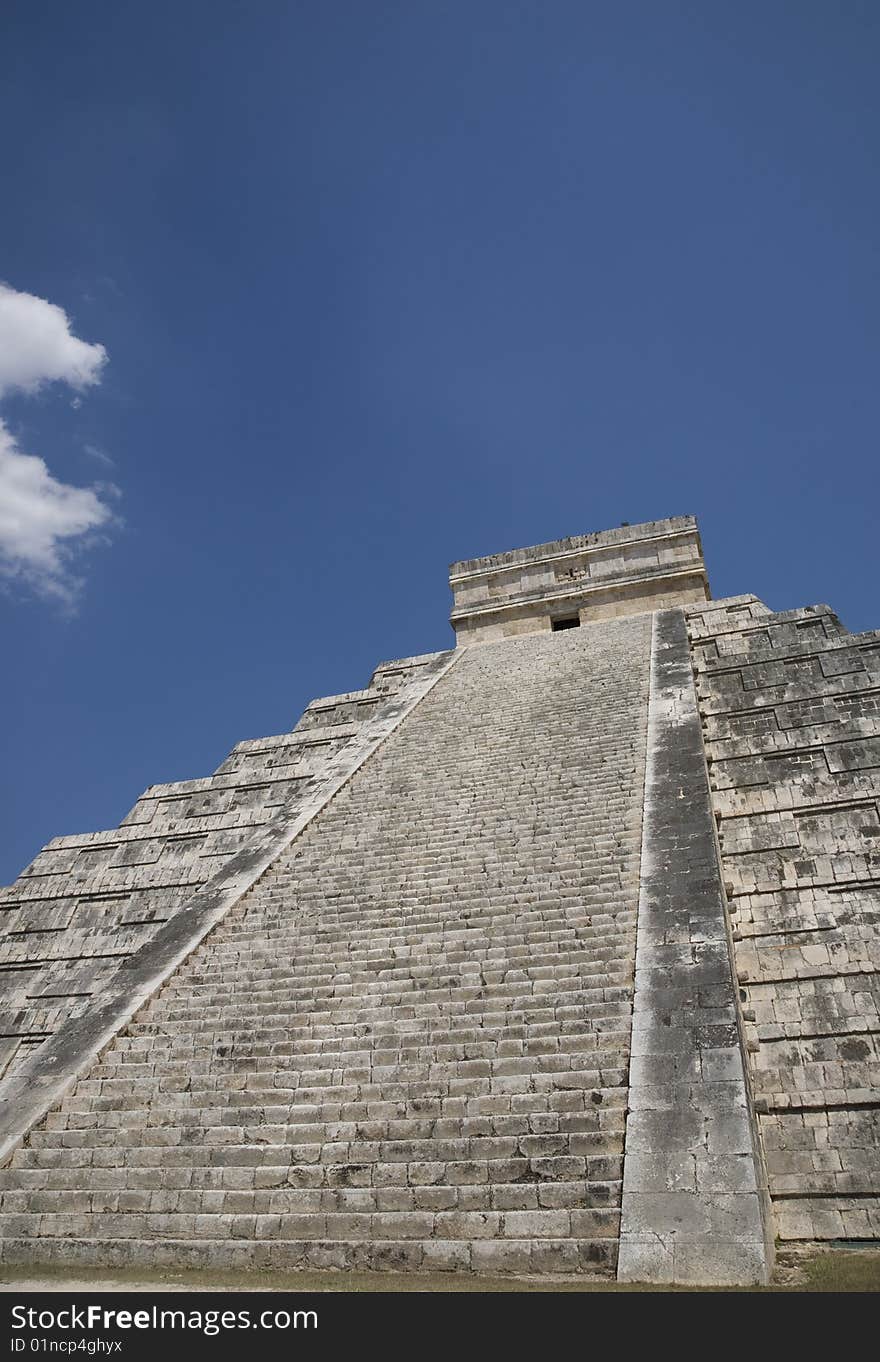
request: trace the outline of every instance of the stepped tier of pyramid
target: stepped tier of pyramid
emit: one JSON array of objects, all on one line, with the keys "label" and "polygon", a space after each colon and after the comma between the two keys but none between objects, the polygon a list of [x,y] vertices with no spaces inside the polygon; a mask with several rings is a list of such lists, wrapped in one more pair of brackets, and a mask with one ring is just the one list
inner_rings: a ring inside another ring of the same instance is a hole
[{"label": "stepped tier of pyramid", "polygon": [[149,787],[116,830],[54,839],[1,897],[0,1259],[16,1264],[606,1274],[630,1281],[744,1283],[767,1280],[775,1245],[880,1239],[878,906],[880,902],[880,634],[849,635],[825,605],[775,614],[753,596],[711,600],[696,523],[682,516],[453,564],[455,648],[379,665],[366,689],[314,701],[290,734],[241,742],[211,777]]}]

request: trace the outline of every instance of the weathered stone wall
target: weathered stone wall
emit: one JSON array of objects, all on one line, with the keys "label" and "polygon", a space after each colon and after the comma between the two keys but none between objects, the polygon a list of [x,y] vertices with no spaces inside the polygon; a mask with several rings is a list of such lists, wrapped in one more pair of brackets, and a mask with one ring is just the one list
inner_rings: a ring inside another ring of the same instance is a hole
[{"label": "weathered stone wall", "polygon": [[384,703],[431,661],[428,656],[386,662],[377,667],[367,690],[312,701],[292,733],[240,742],[211,777],[151,786],[114,830],[53,838],[11,886],[0,889],[0,1076],[8,1076],[68,1020],[84,1014],[127,958],[153,937],[156,931],[293,800],[307,797],[334,757],[355,739]]},{"label": "weathered stone wall", "polygon": [[688,615],[735,944],[736,962],[745,1014],[751,1072],[777,1233],[782,1240],[874,1240],[880,1236],[880,974],[880,815],[880,633],[850,635],[826,605],[775,614],[754,597],[743,596],[690,609]]}]

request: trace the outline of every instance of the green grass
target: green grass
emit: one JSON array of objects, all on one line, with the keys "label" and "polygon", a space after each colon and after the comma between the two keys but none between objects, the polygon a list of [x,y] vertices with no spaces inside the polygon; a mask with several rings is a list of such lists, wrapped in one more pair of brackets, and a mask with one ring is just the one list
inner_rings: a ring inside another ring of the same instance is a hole
[{"label": "green grass", "polygon": [[806,1284],[799,1289],[813,1291],[880,1291],[880,1253],[869,1251],[848,1251],[840,1250],[815,1255],[804,1262],[802,1269]]}]

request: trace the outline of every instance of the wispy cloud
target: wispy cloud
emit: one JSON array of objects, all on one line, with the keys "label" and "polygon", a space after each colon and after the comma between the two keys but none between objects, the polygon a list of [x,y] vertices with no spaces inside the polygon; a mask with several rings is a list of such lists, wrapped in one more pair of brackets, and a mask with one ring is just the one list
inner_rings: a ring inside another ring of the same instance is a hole
[{"label": "wispy cloud", "polygon": [[[23,450],[14,434],[0,418],[0,573],[8,581],[25,585],[43,595],[71,605],[83,583],[73,567],[81,551],[94,543],[99,531],[111,525],[114,515],[104,498],[119,491],[106,483],[83,489],[55,479],[42,458]],[[72,333],[70,320],[64,310],[48,301],[0,283],[0,399],[15,391],[36,395],[48,383],[63,382],[79,393],[98,383],[108,355],[102,345],[85,342]],[[112,466],[112,459],[93,448],[106,466]]]},{"label": "wispy cloud", "polygon": [[103,467],[108,468],[114,468],[116,465],[112,457],[99,447],[90,443],[85,443],[83,446],[84,452],[92,459]]}]

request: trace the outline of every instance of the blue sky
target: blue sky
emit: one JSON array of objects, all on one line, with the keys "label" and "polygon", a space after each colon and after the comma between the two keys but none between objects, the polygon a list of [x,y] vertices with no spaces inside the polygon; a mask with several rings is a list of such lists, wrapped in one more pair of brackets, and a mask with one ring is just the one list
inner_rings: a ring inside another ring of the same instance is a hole
[{"label": "blue sky", "polygon": [[736,3],[442,0],[115,4],[7,1],[2,18],[0,109],[5,198],[0,227],[0,276],[10,288],[64,309],[70,334],[93,348],[89,383],[47,382],[30,394],[11,384],[0,408],[7,436],[32,472],[98,499],[105,521],[59,542],[56,566],[25,570],[11,558],[1,594],[5,765],[0,881],[10,880],[52,835],[113,826],[148,783],[208,774],[238,739],[289,730],[309,698],[364,685],[378,660],[450,646],[448,561],[669,514],[699,515],[714,595],[754,591],[777,610],[827,600],[853,630],[880,626],[876,573],[880,9],[870,0],[740,0]]}]

